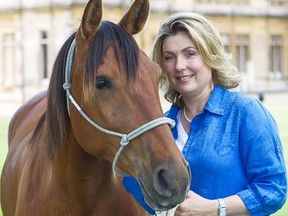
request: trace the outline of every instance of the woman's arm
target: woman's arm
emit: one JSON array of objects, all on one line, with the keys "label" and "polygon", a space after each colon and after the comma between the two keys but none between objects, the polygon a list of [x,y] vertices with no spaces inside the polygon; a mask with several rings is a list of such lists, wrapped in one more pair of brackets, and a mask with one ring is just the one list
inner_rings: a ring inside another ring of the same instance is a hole
[{"label": "woman's arm", "polygon": [[[206,199],[200,196],[192,191],[188,191],[185,201],[178,206],[175,212],[175,216],[193,215],[194,216],[218,216],[219,208],[219,204],[217,200],[212,200]],[[230,196],[223,199],[227,207],[226,212],[226,216],[233,215],[246,216],[250,215],[246,207],[243,202],[238,195],[232,195],[234,196]]]}]

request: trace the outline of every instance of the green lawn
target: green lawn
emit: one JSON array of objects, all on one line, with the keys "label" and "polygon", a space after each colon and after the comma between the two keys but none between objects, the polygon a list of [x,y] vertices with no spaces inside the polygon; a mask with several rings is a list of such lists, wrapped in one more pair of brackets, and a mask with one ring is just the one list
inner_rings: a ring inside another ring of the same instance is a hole
[{"label": "green lawn", "polygon": [[[286,164],[288,165],[288,97],[286,93],[283,97],[277,95],[277,97],[273,95],[270,95],[265,98],[264,104],[270,111],[274,117],[279,127],[280,133],[281,138],[284,150],[284,152],[286,160]],[[0,117],[0,170],[2,170],[3,164],[6,156],[7,150],[7,130],[9,122],[10,117]],[[287,216],[288,208],[288,202],[286,202],[282,209],[275,214],[272,215],[274,216]],[[2,216],[2,213],[0,209],[0,216]]]},{"label": "green lawn", "polygon": [[[8,151],[7,142],[7,130],[9,122],[9,117],[0,117],[0,169],[2,172],[2,168],[6,157],[7,149]],[[0,216],[2,216],[2,211],[0,207]],[[1,193],[1,189],[0,187],[0,191]]]},{"label": "green lawn", "polygon": [[[274,95],[269,96],[271,97],[271,101],[264,102],[265,105],[272,114],[276,121],[278,125],[284,151],[284,156],[285,156],[287,171],[288,169],[288,97],[286,93],[286,97],[272,100],[273,96]],[[288,201],[286,201],[286,204],[276,213],[272,215],[274,216],[287,216],[288,208]]]},{"label": "green lawn", "polygon": [[7,151],[8,150],[7,141],[8,143],[8,138],[7,134],[8,130],[8,126],[10,118],[8,117],[0,117],[0,170],[2,170],[3,164],[5,160]]}]

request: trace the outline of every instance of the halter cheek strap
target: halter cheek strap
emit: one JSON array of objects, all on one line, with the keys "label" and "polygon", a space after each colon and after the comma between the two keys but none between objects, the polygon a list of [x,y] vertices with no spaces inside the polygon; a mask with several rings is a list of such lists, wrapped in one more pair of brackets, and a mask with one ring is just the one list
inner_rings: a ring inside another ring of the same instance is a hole
[{"label": "halter cheek strap", "polygon": [[76,46],[76,40],[74,39],[71,44],[69,49],[66,61],[65,72],[65,84],[64,82],[63,87],[66,92],[67,109],[69,116],[70,114],[70,102],[69,98],[70,94],[72,96],[70,92],[71,88],[71,82],[70,82],[72,67],[74,54]]},{"label": "halter cheek strap", "polygon": [[124,147],[128,145],[130,141],[150,130],[161,125],[167,124],[171,127],[175,127],[175,121],[169,118],[165,117],[161,117],[153,120],[139,127],[130,133],[128,134],[124,134],[112,131],[104,128],[99,125],[92,120],[82,109],[73,97],[70,91],[71,89],[71,85],[70,81],[72,65],[73,61],[74,53],[76,45],[75,38],[70,46],[70,48],[67,57],[65,71],[65,82],[63,85],[64,90],[66,91],[66,95],[67,109],[69,116],[70,114],[70,103],[72,103],[83,117],[86,120],[93,126],[97,129],[109,135],[113,136],[120,137],[120,146],[115,156],[112,164],[113,172],[121,176],[125,176],[127,173],[120,173],[117,169],[116,165],[120,155],[124,148]]}]

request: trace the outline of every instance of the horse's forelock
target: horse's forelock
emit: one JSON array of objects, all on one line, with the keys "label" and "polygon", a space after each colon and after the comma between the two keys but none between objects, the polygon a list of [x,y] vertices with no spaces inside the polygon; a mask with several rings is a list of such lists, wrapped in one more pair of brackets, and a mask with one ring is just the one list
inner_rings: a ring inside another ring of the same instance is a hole
[{"label": "horse's forelock", "polygon": [[84,95],[89,95],[88,98],[95,94],[95,83],[97,74],[95,72],[101,64],[109,48],[111,47],[114,49],[117,61],[122,71],[126,72],[126,75],[128,83],[133,83],[132,81],[135,79],[138,68],[139,60],[139,48],[134,38],[121,27],[111,22],[103,20],[94,38],[91,40],[86,62],[84,84],[85,85],[84,92],[90,92]]}]

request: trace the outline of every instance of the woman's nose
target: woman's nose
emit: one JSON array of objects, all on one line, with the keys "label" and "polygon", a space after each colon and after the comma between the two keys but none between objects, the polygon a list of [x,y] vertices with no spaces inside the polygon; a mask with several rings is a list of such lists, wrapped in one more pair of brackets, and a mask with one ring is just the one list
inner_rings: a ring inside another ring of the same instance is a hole
[{"label": "woman's nose", "polygon": [[186,67],[185,59],[181,58],[182,57],[177,57],[176,66],[175,67],[176,71],[182,71],[187,68]]}]

